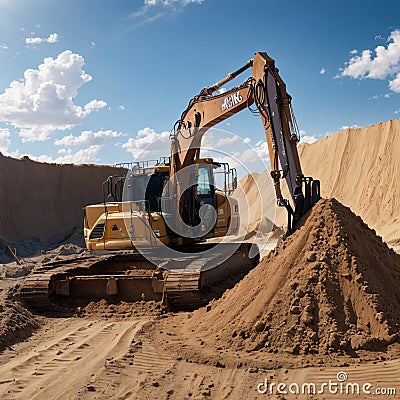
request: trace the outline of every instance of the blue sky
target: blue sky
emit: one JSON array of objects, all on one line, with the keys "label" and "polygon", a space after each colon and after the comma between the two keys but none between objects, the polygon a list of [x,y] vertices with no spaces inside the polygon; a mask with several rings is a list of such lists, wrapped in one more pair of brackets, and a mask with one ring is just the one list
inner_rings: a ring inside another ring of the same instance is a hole
[{"label": "blue sky", "polygon": [[[362,126],[400,118],[400,3],[395,1],[303,1],[167,0],[126,1],[122,0],[35,0],[0,0],[0,152],[19,158],[25,154],[42,161],[112,163],[129,161],[136,157],[147,144],[157,142],[156,149],[161,154],[168,155],[168,132],[187,105],[188,101],[204,87],[213,83],[244,64],[257,51],[265,51],[274,59],[291,95],[298,124],[305,141],[311,141],[349,126]],[[218,126],[244,138],[265,158],[264,133],[259,118],[245,110]],[[244,81],[250,73],[246,73],[232,83],[238,84]]]}]

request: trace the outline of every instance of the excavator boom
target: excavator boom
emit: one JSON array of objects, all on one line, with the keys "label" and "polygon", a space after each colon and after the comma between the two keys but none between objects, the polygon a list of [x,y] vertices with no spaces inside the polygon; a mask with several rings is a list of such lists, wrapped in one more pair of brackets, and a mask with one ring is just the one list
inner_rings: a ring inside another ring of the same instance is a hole
[{"label": "excavator boom", "polygon": [[[248,61],[245,65],[213,85],[204,88],[190,102],[175,125],[175,130],[171,138],[171,158],[170,179],[172,183],[179,171],[195,163],[200,156],[201,140],[206,131],[218,123],[255,104],[262,120],[269,152],[271,165],[271,176],[273,180],[278,205],[286,207],[289,215],[288,222],[288,231],[292,230],[293,226],[309,209],[319,198],[319,181],[315,181],[311,178],[303,178],[297,147],[300,137],[291,104],[291,97],[286,91],[286,86],[279,74],[278,70],[275,66],[275,61],[264,52],[257,52],[252,60]],[[221,94],[214,95],[215,91],[245,71],[252,67],[252,76],[239,86],[233,88]],[[293,206],[283,198],[281,188],[281,181],[284,177],[286,181]],[[183,195],[177,180],[175,190],[179,197]],[[301,189],[305,182],[305,194]]]}]

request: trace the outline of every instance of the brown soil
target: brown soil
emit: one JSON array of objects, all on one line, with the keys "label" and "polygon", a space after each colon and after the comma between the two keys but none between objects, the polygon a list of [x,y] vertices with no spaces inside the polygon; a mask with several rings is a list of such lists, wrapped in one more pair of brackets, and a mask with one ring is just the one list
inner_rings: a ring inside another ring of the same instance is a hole
[{"label": "brown soil", "polygon": [[297,354],[319,354],[352,352],[359,349],[378,350],[399,339],[398,333],[400,324],[400,257],[391,249],[349,209],[333,199],[321,201],[302,222],[301,227],[266,258],[237,285],[207,307],[196,311],[187,322],[187,329],[199,337],[218,345],[238,350],[292,353]]},{"label": "brown soil", "polygon": [[[81,227],[83,222],[82,213],[82,208],[89,204],[95,204],[103,201],[102,183],[111,175],[125,174],[126,170],[110,166],[59,164],[49,164],[32,161],[28,158],[16,159],[0,155],[0,206],[2,211],[0,217],[0,238],[10,242],[17,241],[27,237],[34,237],[45,240],[58,235],[59,243],[70,235],[75,227]],[[32,246],[39,245],[33,242]]]},{"label": "brown soil", "polygon": [[[298,230],[223,297],[192,313],[168,314],[158,303],[108,304],[104,302],[92,303],[77,312],[78,318],[47,318],[34,315],[23,307],[13,295],[13,289],[21,275],[28,274],[39,262],[26,263],[22,269],[15,264],[0,265],[0,330],[1,398],[8,398],[174,398],[260,398],[255,388],[266,377],[279,381],[315,381],[335,378],[339,366],[348,372],[352,380],[397,387],[400,370],[400,257],[388,248],[377,235],[347,208],[335,200],[323,200],[303,221]],[[369,127],[347,130],[299,148],[304,173],[321,180],[323,195],[335,198],[349,206],[392,245],[399,244],[399,182],[400,120]],[[0,199],[3,213],[0,217],[0,236],[10,242],[33,236],[46,240],[57,233],[63,241],[81,221],[81,208],[86,204],[101,201],[101,183],[115,168],[93,166],[51,165],[0,157],[0,176],[4,185]],[[244,191],[248,194],[250,231],[258,229],[263,204],[275,204],[272,195],[261,201],[253,186],[258,179],[243,179]],[[78,247],[65,246],[57,252],[52,251],[37,258],[41,262],[62,259],[82,252]],[[25,245],[40,251],[38,242],[30,238]]]},{"label": "brown soil", "polygon": [[343,204],[348,206],[379,234],[390,245],[400,244],[400,178],[400,120],[393,120],[359,128],[348,129],[326,137],[311,144],[304,144],[298,147],[303,173],[321,181],[321,192],[324,198],[334,197]]},{"label": "brown soil", "polygon": [[35,316],[28,310],[24,306],[14,295],[14,288],[12,283],[8,284],[2,284],[0,290],[0,352],[13,345],[30,337],[35,330],[40,326],[43,321],[43,317],[39,317]]},{"label": "brown soil", "polygon": [[158,316],[166,313],[165,307],[162,303],[153,301],[141,301],[133,303],[119,302],[115,304],[111,304],[104,300],[96,302],[91,302],[85,308],[78,307],[76,314],[77,317],[84,317],[116,320],[127,319],[132,319],[143,316],[152,317]]},{"label": "brown soil", "polygon": [[[104,301],[92,303],[77,312],[77,317],[53,319],[34,316],[17,304],[9,290],[4,290],[0,303],[7,306],[0,327],[0,337],[11,338],[2,348],[27,337],[36,326],[43,324],[29,340],[18,344],[0,354],[2,383],[0,393],[3,398],[137,398],[255,399],[260,398],[256,387],[266,378],[274,382],[314,382],[318,384],[335,378],[339,367],[348,373],[351,381],[371,382],[380,387],[398,387],[396,378],[400,370],[400,344],[396,342],[399,323],[399,281],[400,257],[391,250],[354,214],[335,200],[322,200],[303,221],[300,228],[231,290],[205,307],[192,313],[167,314],[158,303],[148,302],[109,304]],[[61,247],[56,256],[74,256],[74,248]],[[0,281],[10,289],[17,282],[12,279]],[[306,396],[286,398],[312,398]]]}]

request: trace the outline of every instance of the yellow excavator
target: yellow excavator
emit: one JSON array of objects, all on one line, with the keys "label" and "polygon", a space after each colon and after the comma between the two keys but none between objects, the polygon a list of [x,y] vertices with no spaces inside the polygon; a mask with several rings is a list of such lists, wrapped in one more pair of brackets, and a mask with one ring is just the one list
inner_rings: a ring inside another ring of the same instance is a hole
[{"label": "yellow excavator", "polygon": [[[193,308],[209,300],[214,287],[231,278],[246,272],[258,263],[258,255],[250,252],[251,243],[224,243],[224,237],[238,233],[240,212],[237,201],[230,196],[237,186],[236,170],[226,164],[200,156],[202,138],[206,131],[218,123],[255,104],[264,126],[271,164],[271,172],[278,206],[285,207],[288,214],[288,234],[292,232],[298,221],[320,198],[320,182],[303,176],[297,149],[300,137],[291,105],[291,99],[272,59],[266,53],[258,52],[245,65],[215,84],[204,88],[190,102],[175,125],[170,138],[170,157],[154,162],[133,162],[125,177],[111,177],[103,184],[105,203],[87,206],[84,211],[84,235],[87,249],[92,250],[92,255],[72,261],[47,264],[26,279],[20,290],[21,296],[28,305],[38,310],[53,310],[104,298],[110,301],[125,301],[150,300],[163,301],[176,308]],[[253,74],[240,85],[222,93],[215,92],[250,67]],[[216,188],[215,172],[218,168],[223,170],[224,188]],[[281,189],[281,179],[286,179],[290,199],[284,199]],[[106,254],[98,254],[97,250],[106,250]],[[220,238],[220,241],[206,241],[212,238]]]}]

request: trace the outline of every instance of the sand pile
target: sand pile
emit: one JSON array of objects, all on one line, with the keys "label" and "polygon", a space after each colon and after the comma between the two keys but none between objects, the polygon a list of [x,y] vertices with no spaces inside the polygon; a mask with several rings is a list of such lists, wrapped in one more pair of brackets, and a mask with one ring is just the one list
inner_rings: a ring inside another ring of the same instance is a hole
[{"label": "sand pile", "polygon": [[282,243],[279,248],[268,256],[237,285],[205,308],[196,311],[188,321],[188,329],[208,341],[213,341],[219,346],[227,346],[235,349],[258,350],[269,352],[288,352],[294,354],[325,354],[331,352],[352,352],[358,349],[378,349],[398,339],[400,323],[400,257],[391,249],[349,209],[333,199],[320,201],[303,220],[299,229]]},{"label": "sand pile", "polygon": [[245,175],[238,183],[238,187],[232,196],[237,199],[240,212],[240,222],[241,224],[239,234],[243,235],[250,232],[267,233],[278,228],[272,223],[275,219],[275,205],[276,201],[274,189],[270,175],[263,173],[254,173]]},{"label": "sand pile", "polygon": [[304,174],[321,180],[321,190],[323,197],[328,198],[334,197],[360,215],[367,224],[375,229],[380,236],[388,243],[392,245],[400,245],[400,178],[400,119],[365,127],[349,129],[324,138],[310,145],[305,143],[298,148]]},{"label": "sand pile", "polygon": [[74,234],[74,227],[81,227],[83,223],[82,208],[89,204],[94,204],[103,201],[102,183],[110,175],[116,175],[123,174],[125,170],[108,166],[60,164],[51,164],[35,162],[27,158],[15,159],[8,157],[0,156],[0,238],[8,242],[14,242],[30,236],[33,247],[41,244],[40,240],[45,241],[55,237],[55,242],[59,243],[64,241]]},{"label": "sand pile", "polygon": [[[396,120],[365,127],[348,129],[323,138],[311,144],[304,143],[298,147],[301,164],[304,175],[313,177],[321,181],[321,195],[326,198],[336,198],[343,204],[349,207],[380,235],[390,246],[397,246],[400,252],[400,179],[400,156],[400,120]],[[259,195],[255,186],[258,182],[272,181],[268,173],[248,175],[241,179],[240,183],[250,204],[250,219],[252,228],[257,229],[257,219],[261,214]],[[287,226],[287,216],[284,208],[277,207],[276,212],[275,224],[279,226]],[[275,196],[273,190],[263,191],[264,202],[275,208]],[[290,197],[284,181],[282,187],[285,198]],[[243,207],[239,201],[239,206],[242,211]]]},{"label": "sand pile", "polygon": [[6,348],[27,338],[32,334],[32,332],[40,326],[40,318],[35,316],[23,306],[19,300],[15,298],[14,289],[3,284],[0,290],[0,353]]},{"label": "sand pile", "polygon": [[161,302],[149,301],[140,301],[132,303],[120,302],[114,304],[110,303],[105,300],[101,300],[96,302],[91,302],[84,308],[79,307],[76,313],[76,317],[86,317],[111,319],[129,319],[137,317],[148,316],[153,317],[166,313],[166,308]]}]

